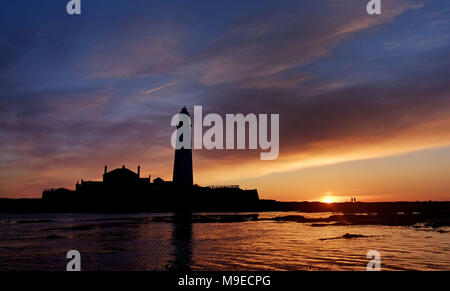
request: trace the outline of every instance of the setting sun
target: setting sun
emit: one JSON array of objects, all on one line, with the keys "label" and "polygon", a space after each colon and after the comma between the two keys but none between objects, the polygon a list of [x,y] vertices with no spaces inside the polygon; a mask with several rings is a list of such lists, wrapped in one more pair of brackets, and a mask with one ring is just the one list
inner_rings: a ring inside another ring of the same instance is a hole
[{"label": "setting sun", "polygon": [[335,202],[333,198],[331,197],[327,197],[322,200],[326,203],[334,203]]}]

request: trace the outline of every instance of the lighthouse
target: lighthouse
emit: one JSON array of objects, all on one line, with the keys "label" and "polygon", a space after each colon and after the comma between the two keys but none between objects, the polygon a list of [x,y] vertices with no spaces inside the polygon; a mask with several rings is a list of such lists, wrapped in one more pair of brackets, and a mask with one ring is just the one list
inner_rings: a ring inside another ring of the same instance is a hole
[{"label": "lighthouse", "polygon": [[[193,184],[193,176],[192,153],[192,146],[188,149],[183,147],[175,150],[174,164],[173,177],[173,182],[179,185],[192,186]],[[184,114],[190,117],[190,115],[186,107],[183,107],[180,114]],[[181,120],[176,129],[179,129],[182,125]],[[182,142],[183,139],[183,135],[181,135],[178,141]]]}]

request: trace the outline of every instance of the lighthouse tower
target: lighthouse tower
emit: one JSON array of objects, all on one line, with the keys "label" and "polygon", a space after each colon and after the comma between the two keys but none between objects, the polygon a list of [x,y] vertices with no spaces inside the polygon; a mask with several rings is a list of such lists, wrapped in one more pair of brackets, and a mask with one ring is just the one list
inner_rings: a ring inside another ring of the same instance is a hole
[{"label": "lighthouse tower", "polygon": [[[183,148],[175,150],[174,166],[173,175],[173,182],[179,185],[193,186],[193,176],[192,153],[192,148],[187,149]],[[190,116],[189,112],[188,112],[186,107],[183,107],[180,113],[185,115]],[[180,141],[184,140],[182,134],[180,137]],[[182,126],[181,121],[177,128],[179,128]]]}]

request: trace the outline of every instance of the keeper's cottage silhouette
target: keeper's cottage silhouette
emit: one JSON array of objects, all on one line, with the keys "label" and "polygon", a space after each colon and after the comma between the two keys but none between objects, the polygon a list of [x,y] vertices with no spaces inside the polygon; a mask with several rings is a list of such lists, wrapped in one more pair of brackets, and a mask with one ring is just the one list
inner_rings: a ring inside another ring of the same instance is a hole
[{"label": "keeper's cottage silhouette", "polygon": [[[181,148],[175,151],[173,174],[173,181],[165,181],[159,177],[152,181],[151,176],[141,177],[141,167],[137,166],[137,173],[123,166],[108,172],[107,166],[104,167],[103,181],[85,181],[77,182],[75,191],[62,188],[44,190],[42,198],[51,207],[58,209],[65,207],[73,207],[69,210],[84,211],[172,211],[181,208],[193,210],[243,210],[254,207],[260,199],[257,190],[243,190],[238,185],[224,186],[215,186],[203,187],[193,184],[192,149]],[[185,106],[180,113],[190,116]],[[180,136],[180,141],[184,137]]]}]

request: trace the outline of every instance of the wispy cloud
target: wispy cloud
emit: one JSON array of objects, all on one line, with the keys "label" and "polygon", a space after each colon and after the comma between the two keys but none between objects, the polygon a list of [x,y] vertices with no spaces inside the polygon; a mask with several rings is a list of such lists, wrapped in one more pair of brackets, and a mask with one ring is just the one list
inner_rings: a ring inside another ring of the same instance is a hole
[{"label": "wispy cloud", "polygon": [[179,83],[177,82],[179,81],[175,81],[164,85],[153,88],[148,90],[142,91],[143,94],[150,95],[161,90],[174,86]]}]

